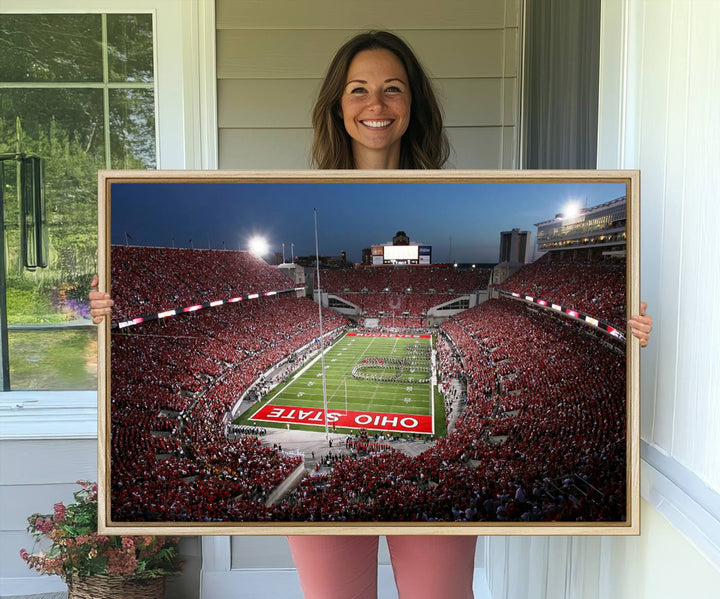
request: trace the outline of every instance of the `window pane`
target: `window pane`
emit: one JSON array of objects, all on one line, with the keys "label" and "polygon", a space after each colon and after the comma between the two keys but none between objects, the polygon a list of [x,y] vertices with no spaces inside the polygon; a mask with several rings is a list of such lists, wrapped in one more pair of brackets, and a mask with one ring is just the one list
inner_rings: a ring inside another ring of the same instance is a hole
[{"label": "window pane", "polygon": [[0,152],[14,151],[19,146],[20,151],[42,157],[45,161],[45,193],[49,247],[49,267],[31,271],[24,268],[20,248],[19,209],[16,182],[16,161],[4,162],[5,182],[3,204],[5,227],[7,296],[9,333],[10,377],[12,389],[93,389],[96,385],[96,329],[90,326],[85,329],[67,328],[89,323],[86,301],[91,276],[96,269],[97,227],[97,170],[104,167],[103,110],[102,90],[56,89],[4,90],[0,104]]},{"label": "window pane", "polygon": [[[45,195],[50,248],[50,262],[48,268],[31,272],[24,269],[20,259],[18,203],[15,181],[15,161],[5,162],[6,182],[4,208],[7,257],[7,276],[9,281],[31,281],[47,294],[58,285],[74,286],[85,273],[92,273],[95,266],[97,216],[97,170],[104,167],[102,90],[47,90],[5,90],[0,103],[0,152],[11,152],[17,149],[25,153],[38,155],[45,160]],[[12,323],[48,322],[39,317],[27,320],[12,313],[7,316]]]},{"label": "window pane", "polygon": [[0,17],[0,82],[102,82],[101,15],[29,15],[11,15],[5,14]]},{"label": "window pane", "polygon": [[42,331],[9,331],[9,349],[11,357],[11,383],[14,390],[26,389],[55,390],[88,390],[97,388],[97,331],[95,325],[89,325],[85,328],[55,328]]},{"label": "window pane", "polygon": [[129,90],[110,90],[110,114],[111,164],[113,169],[138,169],[155,168],[156,162],[154,96],[153,90],[137,89]]},{"label": "window pane", "polygon": [[100,162],[96,168],[103,168],[104,152],[104,126],[102,90],[98,89],[3,89],[0,95],[0,152],[17,150],[17,118],[22,132],[21,151],[32,152],[46,158],[52,156],[63,157],[65,152],[58,145],[66,146],[67,151],[75,151]]},{"label": "window pane", "polygon": [[113,15],[107,15],[109,80],[115,82],[153,82],[153,46],[152,15],[148,14],[136,15]]}]

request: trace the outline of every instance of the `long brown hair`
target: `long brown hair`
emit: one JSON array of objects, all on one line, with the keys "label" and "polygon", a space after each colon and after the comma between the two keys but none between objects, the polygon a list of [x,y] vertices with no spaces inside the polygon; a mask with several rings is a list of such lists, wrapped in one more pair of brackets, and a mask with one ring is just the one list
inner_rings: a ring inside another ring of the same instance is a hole
[{"label": "long brown hair", "polygon": [[363,50],[382,49],[391,51],[403,64],[408,77],[412,100],[409,125],[401,140],[400,169],[437,169],[443,166],[449,155],[449,145],[442,127],[442,114],[430,81],[423,68],[408,45],[396,35],[386,31],[370,31],[357,35],[344,44],[336,53],[329,67],[319,93],[312,115],[314,134],[312,149],[312,162],[319,169],[355,169],[350,139],[340,115],[340,99],[346,83],[347,70],[354,57]]}]

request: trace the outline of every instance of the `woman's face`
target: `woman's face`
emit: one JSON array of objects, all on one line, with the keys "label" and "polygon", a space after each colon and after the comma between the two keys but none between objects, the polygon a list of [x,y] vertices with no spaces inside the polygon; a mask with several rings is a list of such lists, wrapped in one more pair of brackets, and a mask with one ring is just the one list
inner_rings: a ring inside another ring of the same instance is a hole
[{"label": "woman's face", "polygon": [[[350,63],[346,78],[346,83],[340,102],[345,129],[352,139],[353,154],[356,164],[369,157],[382,160],[399,163],[401,138],[407,129],[410,120],[411,96],[408,78],[402,63],[391,51],[383,49],[373,49],[359,52]],[[397,164],[388,164],[384,168],[397,168]]]}]

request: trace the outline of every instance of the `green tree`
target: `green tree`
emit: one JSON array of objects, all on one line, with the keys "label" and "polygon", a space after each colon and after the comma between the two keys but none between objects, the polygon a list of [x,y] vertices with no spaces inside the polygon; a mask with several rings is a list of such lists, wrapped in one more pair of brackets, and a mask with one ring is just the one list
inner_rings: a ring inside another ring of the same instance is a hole
[{"label": "green tree", "polygon": [[[0,83],[48,83],[48,88],[0,87],[0,153],[20,151],[45,158],[46,201],[50,251],[48,268],[31,272],[23,268],[20,259],[19,209],[15,183],[14,162],[5,162],[4,214],[9,296],[16,291],[27,301],[27,290],[32,289],[39,306],[55,306],[70,299],[81,301],[86,299],[92,273],[96,271],[97,225],[97,170],[103,168],[153,168],[155,164],[154,98],[152,88],[108,89],[110,131],[106,131],[104,87],[110,82],[152,82],[152,15],[107,15],[107,47],[102,44],[102,16],[98,15],[0,15]],[[9,312],[10,322],[21,322],[37,310]],[[108,56],[108,81],[103,80],[103,50]],[[106,147],[110,149],[110,163],[107,162]],[[11,306],[20,306],[22,302],[10,301]]]}]

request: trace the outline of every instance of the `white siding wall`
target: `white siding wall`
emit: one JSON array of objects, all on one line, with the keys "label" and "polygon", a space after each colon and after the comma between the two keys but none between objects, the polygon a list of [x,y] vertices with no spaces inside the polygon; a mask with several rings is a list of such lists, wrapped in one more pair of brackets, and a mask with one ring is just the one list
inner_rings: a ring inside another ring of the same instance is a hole
[{"label": "white siding wall", "polygon": [[446,116],[445,121],[452,149],[449,167],[458,168],[517,168],[517,124],[520,63],[520,0],[451,0],[441,3],[428,0],[369,1],[329,0],[301,3],[290,0],[260,3],[248,0],[218,0],[216,4],[219,152],[219,168],[251,169],[308,168],[312,132],[309,118],[320,83],[335,50],[357,32],[373,28],[394,30],[410,43],[436,83]]},{"label": "white siding wall", "polygon": [[33,588],[33,581],[46,590],[63,590],[66,586],[56,577],[48,577],[35,581],[37,575],[29,569],[19,556],[20,548],[32,549],[33,540],[26,531],[27,517],[33,513],[52,513],[54,503],[62,501],[67,503],[73,500],[72,493],[78,489],[75,482],[80,479],[95,481],[97,476],[95,439],[0,439],[0,551],[0,586],[13,590],[13,594],[24,588]]},{"label": "white siding wall", "polygon": [[639,538],[489,539],[487,549],[487,572],[494,599],[556,598],[613,599],[715,596],[720,585],[720,339],[720,319],[713,303],[720,290],[720,248],[714,234],[720,219],[720,114],[717,101],[720,96],[720,3],[715,0],[606,0],[603,4],[598,164],[599,168],[639,168],[642,172],[642,294],[656,323],[650,345],[642,354],[641,376],[642,436],[643,440],[641,534]]}]

